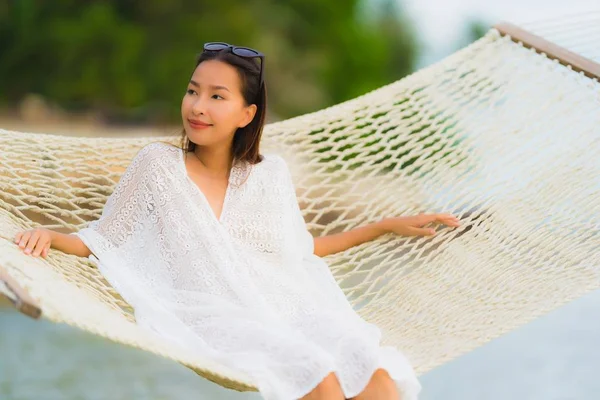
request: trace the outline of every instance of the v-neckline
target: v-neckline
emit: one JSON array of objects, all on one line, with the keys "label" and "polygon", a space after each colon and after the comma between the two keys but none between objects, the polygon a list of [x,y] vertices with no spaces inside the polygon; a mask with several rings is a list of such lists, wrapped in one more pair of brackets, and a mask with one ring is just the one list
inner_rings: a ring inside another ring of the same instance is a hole
[{"label": "v-neckline", "polygon": [[230,189],[234,172],[235,164],[235,159],[233,162],[232,166],[231,166],[226,189],[221,208],[220,216],[217,216],[209,202],[207,197],[201,189],[193,180],[189,175],[186,165],[185,158],[186,155],[184,150],[180,148],[181,152],[181,164],[186,180],[187,178],[188,183],[192,185],[200,196],[204,201],[214,219],[215,219],[218,224],[223,224],[223,219],[225,214],[226,208],[228,201]]}]

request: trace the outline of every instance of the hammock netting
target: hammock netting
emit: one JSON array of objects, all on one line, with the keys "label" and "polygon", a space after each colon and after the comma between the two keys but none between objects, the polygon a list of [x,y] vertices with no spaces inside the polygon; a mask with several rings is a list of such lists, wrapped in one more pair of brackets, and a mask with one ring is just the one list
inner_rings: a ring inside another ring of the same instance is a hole
[{"label": "hammock netting", "polygon": [[[600,84],[492,29],[482,38],[440,62],[368,94],[330,108],[266,126],[261,151],[281,153],[290,167],[306,222],[314,236],[338,233],[385,217],[441,212],[454,214],[462,220],[459,229],[439,226],[434,237],[404,237],[389,235],[326,258],[339,285],[362,317],[382,328],[384,345],[395,345],[408,356],[419,375],[600,287]],[[247,376],[176,348],[151,336],[136,326],[130,306],[108,285],[91,261],[52,250],[46,259],[27,256],[12,242],[17,231],[42,225],[66,233],[80,229],[100,217],[104,203],[135,153],[147,143],[160,140],[178,143],[178,137],[84,138],[0,130],[0,267],[38,303],[44,317],[176,360],[220,385],[238,390],[256,390]],[[7,297],[16,296],[4,284],[0,287]]]}]

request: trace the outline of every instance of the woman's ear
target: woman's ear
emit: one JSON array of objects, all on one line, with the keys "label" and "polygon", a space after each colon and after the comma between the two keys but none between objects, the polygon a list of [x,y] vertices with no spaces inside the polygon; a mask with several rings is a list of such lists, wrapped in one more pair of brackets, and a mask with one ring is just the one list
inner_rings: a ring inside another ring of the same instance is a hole
[{"label": "woman's ear", "polygon": [[243,128],[247,126],[253,119],[257,111],[257,107],[254,103],[244,108],[244,115],[238,126],[239,128]]}]

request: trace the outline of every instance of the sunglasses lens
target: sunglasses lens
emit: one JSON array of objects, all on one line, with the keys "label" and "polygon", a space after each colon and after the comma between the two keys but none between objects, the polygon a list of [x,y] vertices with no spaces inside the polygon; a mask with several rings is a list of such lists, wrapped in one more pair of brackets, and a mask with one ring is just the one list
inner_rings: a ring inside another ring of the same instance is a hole
[{"label": "sunglasses lens", "polygon": [[225,43],[207,43],[206,45],[205,43],[204,49],[208,51],[220,51],[225,49],[229,47],[229,45]]},{"label": "sunglasses lens", "polygon": [[233,52],[237,55],[244,57],[255,57],[259,55],[260,54],[256,51],[252,49],[240,47],[236,47]]}]

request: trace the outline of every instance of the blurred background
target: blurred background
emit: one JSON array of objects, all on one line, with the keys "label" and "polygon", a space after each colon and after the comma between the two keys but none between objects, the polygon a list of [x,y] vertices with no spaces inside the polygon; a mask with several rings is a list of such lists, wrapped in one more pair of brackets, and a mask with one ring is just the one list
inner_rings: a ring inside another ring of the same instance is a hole
[{"label": "blurred background", "polygon": [[[0,0],[0,128],[20,131],[103,136],[176,134],[180,127],[179,106],[196,57],[205,41],[221,41],[257,48],[266,54],[266,76],[269,94],[269,123],[321,109],[355,97],[392,82],[441,59],[485,34],[494,22],[509,21],[517,24],[576,14],[596,6],[599,0],[506,0],[502,2],[485,0],[262,0],[247,1],[155,0],[140,1]],[[260,399],[259,394],[237,393],[214,385],[176,363],[84,333],[70,327],[31,320],[0,302],[0,400],[112,399]],[[593,293],[422,376],[423,399],[599,399],[600,319],[593,314],[600,306],[600,293]]]},{"label": "blurred background", "polygon": [[[403,77],[441,54],[418,24],[408,6],[395,0],[307,0],[205,1],[177,0],[173,1],[151,0],[143,2],[130,0],[94,1],[58,1],[18,0],[0,5],[0,111],[4,126],[29,128],[44,131],[66,129],[70,131],[89,124],[116,128],[130,127],[141,133],[147,129],[167,130],[179,123],[181,99],[194,65],[195,58],[206,41],[222,41],[257,48],[266,54],[266,73],[269,96],[269,122],[314,111],[355,97]],[[482,36],[489,27],[482,16],[472,15],[453,29],[452,40],[444,51],[450,52]]]}]

